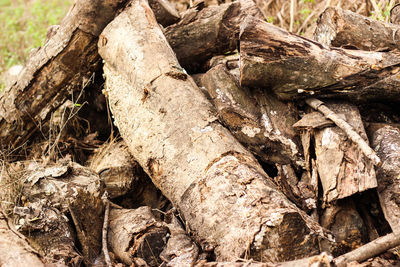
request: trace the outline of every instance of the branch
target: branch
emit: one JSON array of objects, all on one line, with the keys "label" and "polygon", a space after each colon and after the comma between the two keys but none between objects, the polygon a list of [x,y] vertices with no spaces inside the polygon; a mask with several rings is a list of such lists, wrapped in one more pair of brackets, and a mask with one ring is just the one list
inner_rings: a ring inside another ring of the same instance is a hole
[{"label": "branch", "polygon": [[104,220],[102,232],[102,248],[105,260],[108,267],[112,267],[113,266],[111,261],[107,245],[107,240],[108,222],[109,218],[110,202],[108,199],[108,195],[107,191],[103,194],[102,198],[106,205],[105,210]]},{"label": "branch", "polygon": [[375,152],[359,134],[355,131],[353,129],[346,121],[342,119],[336,114],[327,107],[325,106],[323,102],[314,98],[310,98],[305,100],[307,104],[316,110],[320,111],[326,117],[331,120],[340,128],[346,133],[351,140],[359,146],[360,150],[364,153],[366,157],[370,159],[374,165],[379,166],[381,165],[381,161]]}]

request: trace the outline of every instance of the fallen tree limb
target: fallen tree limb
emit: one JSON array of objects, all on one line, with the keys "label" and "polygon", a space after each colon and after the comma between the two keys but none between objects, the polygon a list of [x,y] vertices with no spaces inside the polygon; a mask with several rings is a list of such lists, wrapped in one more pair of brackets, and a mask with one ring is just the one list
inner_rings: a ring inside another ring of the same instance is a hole
[{"label": "fallen tree limb", "polygon": [[314,33],[314,40],[325,45],[336,47],[350,48],[368,51],[378,51],[400,49],[400,26],[393,24],[375,20],[347,10],[343,10],[339,8],[328,7],[321,15],[317,22],[317,27]]},{"label": "fallen tree limb", "polygon": [[310,96],[341,97],[359,101],[378,100],[400,101],[400,80],[397,73],[400,69],[400,54],[393,52],[374,52],[329,48],[311,40],[295,35],[263,21],[248,16],[241,27],[240,40],[240,65],[241,85],[262,88],[273,91],[280,98],[285,100],[309,97]]},{"label": "fallen tree limb", "polygon": [[194,8],[187,11],[179,23],[170,26],[165,29],[165,35],[169,43],[176,54],[179,62],[181,66],[190,72],[198,71],[202,67],[204,63],[214,55],[222,54],[236,49],[240,24],[246,15],[256,16],[262,19],[262,14],[252,0],[241,0],[236,2],[228,3],[217,6],[210,6],[206,8],[198,10]]},{"label": "fallen tree limb", "polygon": [[382,165],[377,170],[377,176],[378,186],[377,190],[381,206],[386,219],[395,233],[400,233],[400,154],[400,130],[390,126],[386,126],[381,128],[373,133],[372,142],[373,146],[382,160]]},{"label": "fallen tree limb", "polygon": [[356,261],[361,262],[378,255],[390,249],[400,245],[400,234],[392,233],[374,240],[350,252],[340,256],[334,259],[335,264],[339,267],[346,266],[346,264],[352,261]]},{"label": "fallen tree limb", "polygon": [[17,81],[4,91],[0,96],[0,147],[9,147],[14,148],[23,143],[36,131],[39,125],[48,120],[52,112],[66,100],[69,95],[78,92],[83,89],[94,73],[100,66],[100,58],[97,51],[97,38],[102,30],[114,16],[116,12],[127,0],[114,1],[108,0],[99,0],[93,1],[77,0],[56,31],[45,44],[31,56],[19,76]]},{"label": "fallen tree limb", "polygon": [[152,179],[154,183],[178,209],[200,244],[209,251],[213,249],[218,260],[235,260],[247,253],[248,257],[279,261],[290,260],[319,253],[318,240],[324,231],[306,215],[296,208],[276,187],[252,155],[217,121],[214,108],[189,76],[183,72],[145,0],[134,2],[108,25],[101,35],[99,42],[99,52],[105,62],[106,91],[111,109],[117,125],[132,154]]}]

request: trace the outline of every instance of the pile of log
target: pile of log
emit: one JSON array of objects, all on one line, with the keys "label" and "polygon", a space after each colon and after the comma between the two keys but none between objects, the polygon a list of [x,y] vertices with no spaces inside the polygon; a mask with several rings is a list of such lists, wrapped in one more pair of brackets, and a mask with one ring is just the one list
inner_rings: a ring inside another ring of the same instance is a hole
[{"label": "pile of log", "polygon": [[253,0],[243,0],[208,6],[201,2],[181,14],[167,0],[101,0],[91,1],[77,0],[60,25],[51,27],[45,45],[34,52],[17,78],[0,96],[0,143],[2,159],[0,226],[0,263],[10,266],[44,266],[48,264],[75,266],[346,266],[368,261],[373,266],[399,264],[400,226],[400,122],[397,105],[400,99],[400,25],[376,21],[338,8],[328,8],[319,18],[313,41],[267,23]]}]

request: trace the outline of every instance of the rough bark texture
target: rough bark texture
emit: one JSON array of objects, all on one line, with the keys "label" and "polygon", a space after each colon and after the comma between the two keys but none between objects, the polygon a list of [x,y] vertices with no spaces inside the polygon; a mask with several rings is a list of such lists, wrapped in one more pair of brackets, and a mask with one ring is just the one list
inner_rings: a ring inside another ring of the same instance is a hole
[{"label": "rough bark texture", "polygon": [[346,48],[350,48],[369,51],[378,51],[400,49],[400,26],[390,23],[386,23],[369,18],[347,10],[343,10],[339,8],[328,7],[321,15],[317,22],[317,27],[314,34],[314,40],[318,42],[329,46]]},{"label": "rough bark texture", "polygon": [[63,21],[58,29],[45,45],[35,52],[30,58],[15,83],[4,91],[0,97],[0,146],[15,147],[24,142],[30,137],[40,124],[49,119],[51,113],[66,100],[67,96],[73,92],[79,92],[99,66],[99,58],[97,50],[97,39],[102,30],[115,15],[117,9],[126,1],[122,0],[115,1],[107,0],[100,0],[92,1],[78,0]]},{"label": "rough bark texture", "polygon": [[377,169],[378,192],[380,203],[386,219],[389,223],[393,231],[400,234],[400,130],[390,126],[386,126],[376,131],[373,135],[373,146],[382,160],[382,166]]},{"label": "rough bark texture", "polygon": [[[56,164],[49,166],[45,166],[32,164],[31,169],[27,174],[23,190],[23,194],[26,200],[31,203],[40,203],[43,199],[47,200],[46,207],[55,209],[64,214],[70,214],[76,229],[76,234],[81,245],[84,258],[87,264],[91,263],[100,252],[101,246],[101,238],[103,205],[100,198],[103,191],[103,187],[98,175],[79,165],[72,162],[65,161],[61,164]],[[39,220],[37,224],[43,223],[45,225],[58,223],[62,224],[62,222],[55,222],[50,218],[46,218],[45,215],[54,216],[52,213],[43,213],[43,222]],[[47,235],[48,239],[55,238],[51,235]],[[41,243],[47,245],[46,240],[42,240]],[[24,221],[21,227],[30,222]],[[28,229],[32,226],[27,225]]]},{"label": "rough bark texture", "polygon": [[161,262],[159,255],[165,246],[167,237],[168,229],[156,220],[149,207],[144,206],[135,210],[121,209],[112,209],[110,212],[109,224],[108,241],[110,245],[110,250],[124,263],[132,266],[134,257],[142,258],[150,266],[159,266]]},{"label": "rough bark texture", "polygon": [[2,211],[0,211],[0,261],[2,266],[13,266],[17,267],[34,266],[40,267],[45,266],[39,257],[37,252],[30,246],[24,236],[23,236],[16,231],[11,224],[10,220],[6,217]]},{"label": "rough bark texture", "polygon": [[241,88],[237,79],[230,73],[224,65],[218,64],[201,77],[202,84],[206,88],[216,107],[220,118],[223,123],[244,146],[261,158],[264,162],[286,164],[292,163],[295,167],[304,166],[304,161],[301,156],[300,151],[300,141],[295,131],[292,126],[298,119],[297,109],[289,103],[284,103],[280,101],[273,95],[259,91],[251,91],[246,88]]},{"label": "rough bark texture", "polygon": [[104,183],[110,198],[118,197],[127,194],[141,177],[141,168],[131,155],[124,141],[114,141],[116,142],[107,143],[103,146],[94,154],[90,160],[90,166],[95,172],[99,174],[100,178]]},{"label": "rough bark texture", "polygon": [[180,17],[179,13],[178,12],[175,8],[173,4],[172,4],[167,0],[149,0],[149,4],[153,11],[155,15],[157,20],[162,26],[166,27],[170,25],[179,21]]},{"label": "rough bark texture", "polygon": [[200,243],[209,249],[214,248],[218,260],[235,260],[248,252],[250,257],[279,261],[297,258],[320,252],[317,244],[320,228],[308,221],[311,219],[302,213],[279,192],[251,154],[245,150],[227,130],[219,124],[215,116],[215,110],[190,77],[183,72],[146,2],[142,0],[135,2],[106,27],[99,40],[99,51],[105,62],[104,71],[107,78],[106,91],[116,123],[131,152],[155,183],[180,211]]},{"label": "rough bark texture", "polygon": [[236,49],[240,23],[246,15],[262,17],[261,13],[252,0],[239,0],[241,1],[231,3],[223,4],[219,6],[212,6],[199,10],[194,8],[187,11],[180,22],[165,29],[165,35],[176,54],[181,66],[190,72],[197,70],[209,59],[214,55],[225,53]]},{"label": "rough bark texture", "polygon": [[400,100],[399,78],[397,73],[400,69],[400,56],[396,53],[387,53],[329,48],[313,41],[290,33],[270,24],[254,18],[247,17],[241,29],[240,38],[240,62],[241,84],[245,86],[258,87],[273,91],[282,99],[292,99],[305,97],[313,95],[344,97],[354,100],[363,101],[370,99],[378,99],[396,101]]}]

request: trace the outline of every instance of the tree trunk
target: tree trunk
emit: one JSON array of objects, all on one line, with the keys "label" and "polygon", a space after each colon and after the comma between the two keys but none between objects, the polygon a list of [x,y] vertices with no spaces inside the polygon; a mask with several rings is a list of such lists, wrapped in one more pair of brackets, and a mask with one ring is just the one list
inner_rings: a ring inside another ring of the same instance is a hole
[{"label": "tree trunk", "polygon": [[275,186],[256,161],[216,119],[215,110],[190,77],[183,72],[172,50],[169,46],[150,9],[144,0],[135,2],[106,27],[99,40],[99,51],[105,62],[104,71],[107,78],[107,93],[111,109],[118,127],[131,152],[155,183],[180,211],[186,221],[201,245],[208,250],[214,248],[218,260],[233,260],[246,254],[250,257],[278,261],[298,258],[318,253],[319,249],[317,244],[321,229],[310,221],[310,218],[298,210]]},{"label": "tree trunk", "polygon": [[347,10],[343,10],[339,8],[328,7],[321,15],[317,22],[317,27],[314,34],[314,40],[326,45],[335,47],[350,48],[369,51],[379,51],[399,49],[400,47],[400,26],[375,20]]},{"label": "tree trunk", "polygon": [[218,64],[201,77],[202,84],[208,91],[217,109],[219,116],[224,124],[243,145],[263,160],[271,164],[292,164],[297,167],[304,166],[304,160],[301,156],[300,147],[300,141],[292,125],[298,120],[298,116],[296,108],[292,104],[279,101],[276,96],[257,90],[252,91],[247,88],[241,88],[237,79],[230,73],[224,65]]},{"label": "tree trunk", "polygon": [[126,2],[125,0],[112,1],[108,0],[100,0],[92,1],[78,0],[62,22],[58,29],[43,46],[32,55],[16,81],[12,86],[6,89],[0,97],[0,147],[8,146],[14,148],[23,143],[37,130],[37,126],[48,120],[52,112],[66,100],[67,96],[73,92],[77,95],[85,86],[99,66],[100,59],[97,50],[97,42],[98,36],[103,29],[114,16],[118,8]]},{"label": "tree trunk", "polygon": [[167,237],[168,230],[169,229],[156,220],[149,207],[144,206],[134,210],[124,209],[112,209],[110,213],[108,239],[111,251],[125,264],[131,266],[133,263],[133,258],[138,257],[144,259],[149,266],[160,266],[161,262],[159,255],[165,246]]},{"label": "tree trunk", "polygon": [[166,27],[179,21],[180,17],[179,13],[178,12],[175,8],[173,4],[172,4],[167,0],[149,0],[149,4],[153,11],[155,15],[157,20],[162,26]]},{"label": "tree trunk", "polygon": [[203,67],[204,63],[214,55],[223,54],[236,49],[240,24],[246,15],[252,15],[261,18],[261,13],[252,0],[241,0],[237,2],[228,3],[217,6],[212,6],[199,10],[196,8],[191,9],[187,12],[179,23],[170,26],[165,29],[165,35],[169,43],[175,52],[180,63],[183,68],[190,72],[197,72]]},{"label": "tree trunk", "polygon": [[393,231],[400,234],[400,154],[400,130],[390,126],[386,126],[376,131],[373,135],[373,146],[382,160],[382,166],[377,169],[378,191],[379,200],[386,219],[389,223]]},{"label": "tree trunk", "polygon": [[254,18],[248,17],[243,24],[240,35],[240,62],[241,84],[245,86],[258,87],[273,91],[282,99],[294,99],[312,96],[341,97],[362,101],[373,99],[400,101],[400,80],[397,73],[400,69],[400,56],[394,53],[369,52],[365,51],[348,50],[336,48],[328,48],[311,40],[292,34],[270,24]]}]

